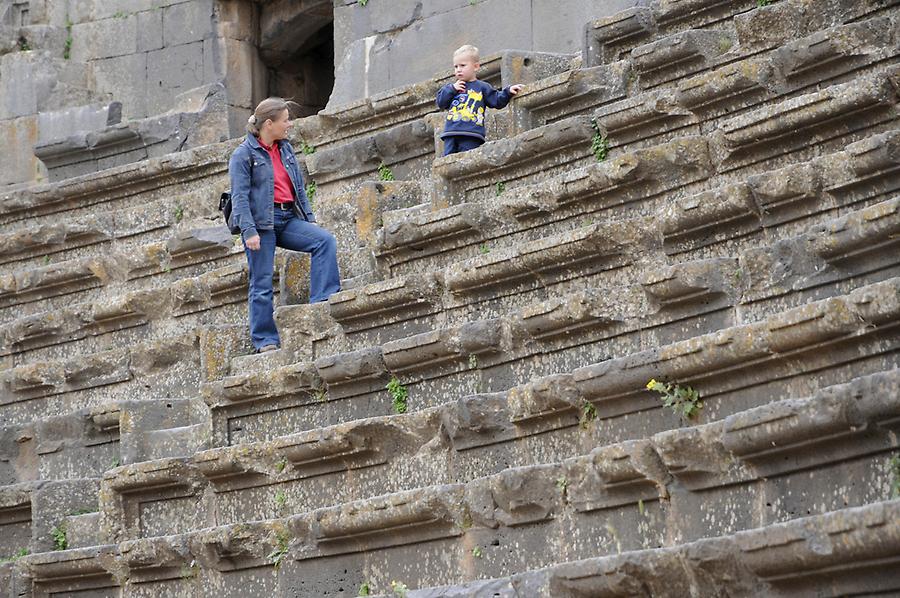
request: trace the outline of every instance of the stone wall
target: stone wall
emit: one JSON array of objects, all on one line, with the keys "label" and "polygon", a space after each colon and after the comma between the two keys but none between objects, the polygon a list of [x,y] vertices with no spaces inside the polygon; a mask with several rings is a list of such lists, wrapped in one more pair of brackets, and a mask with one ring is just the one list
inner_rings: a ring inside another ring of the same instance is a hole
[{"label": "stone wall", "polygon": [[4,139],[3,160],[12,166],[0,174],[0,185],[56,180],[242,135],[247,112],[267,94],[267,70],[259,51],[259,6],[248,0],[132,0],[117,2],[98,0],[3,0],[0,4],[3,43],[0,47],[0,128]]},{"label": "stone wall", "polygon": [[584,24],[590,19],[608,15],[637,3],[633,0],[371,0],[362,4],[356,0],[334,0],[336,84],[329,106],[341,104],[393,88],[418,82],[442,71],[451,72],[452,51],[465,43],[475,44],[485,56],[506,49],[561,53],[576,53],[582,50]]}]

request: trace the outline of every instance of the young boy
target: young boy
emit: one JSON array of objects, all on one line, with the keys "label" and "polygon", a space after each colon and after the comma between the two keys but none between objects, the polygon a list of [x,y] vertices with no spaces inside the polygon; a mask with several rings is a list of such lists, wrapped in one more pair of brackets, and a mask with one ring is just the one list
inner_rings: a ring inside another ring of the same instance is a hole
[{"label": "young boy", "polygon": [[455,77],[456,81],[441,88],[437,95],[437,104],[440,109],[449,110],[441,137],[444,142],[444,155],[467,151],[477,148],[485,142],[485,129],[484,122],[485,106],[496,109],[503,109],[513,97],[521,91],[523,85],[515,85],[499,90],[477,79],[476,74],[480,67],[478,48],[471,45],[464,45],[455,51],[453,55]]}]

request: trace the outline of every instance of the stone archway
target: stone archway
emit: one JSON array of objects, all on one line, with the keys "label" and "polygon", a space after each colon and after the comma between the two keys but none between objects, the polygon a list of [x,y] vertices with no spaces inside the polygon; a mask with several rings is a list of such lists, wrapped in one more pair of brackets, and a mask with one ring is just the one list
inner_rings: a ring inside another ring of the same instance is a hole
[{"label": "stone archway", "polygon": [[314,114],[326,106],[334,84],[334,13],[333,0],[275,0],[261,4],[259,18],[259,56],[267,70],[266,95],[291,98],[301,106],[299,117]]}]

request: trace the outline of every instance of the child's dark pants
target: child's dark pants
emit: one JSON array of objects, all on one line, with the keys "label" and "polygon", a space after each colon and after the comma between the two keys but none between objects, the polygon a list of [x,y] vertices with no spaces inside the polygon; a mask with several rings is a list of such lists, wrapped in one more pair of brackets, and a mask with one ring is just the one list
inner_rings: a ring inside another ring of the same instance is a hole
[{"label": "child's dark pants", "polygon": [[477,148],[484,144],[484,140],[474,137],[462,135],[454,135],[443,138],[444,146],[444,156],[456,153],[472,150]]}]

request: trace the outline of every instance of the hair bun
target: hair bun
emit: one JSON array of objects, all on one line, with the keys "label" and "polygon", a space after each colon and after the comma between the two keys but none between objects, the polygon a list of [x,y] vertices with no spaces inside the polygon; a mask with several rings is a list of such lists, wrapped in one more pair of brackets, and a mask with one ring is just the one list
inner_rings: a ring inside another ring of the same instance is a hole
[{"label": "hair bun", "polygon": [[253,125],[255,125],[257,121],[257,118],[255,114],[252,114],[248,119],[248,124]]}]

